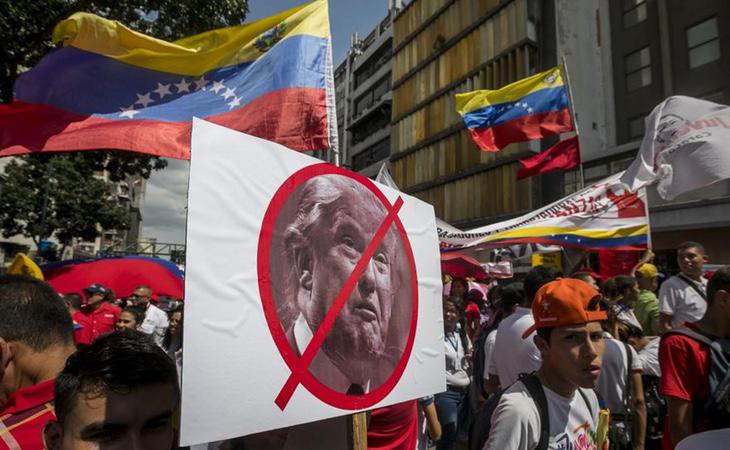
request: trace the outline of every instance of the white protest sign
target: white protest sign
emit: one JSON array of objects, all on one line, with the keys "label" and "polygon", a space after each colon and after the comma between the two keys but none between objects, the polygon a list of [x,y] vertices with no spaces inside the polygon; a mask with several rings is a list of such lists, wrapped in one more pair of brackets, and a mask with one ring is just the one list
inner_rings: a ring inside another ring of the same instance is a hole
[{"label": "white protest sign", "polygon": [[188,211],[181,445],[187,445],[230,438],[338,416],[413,399],[445,390],[440,264],[433,206],[355,174],[267,141],[195,119],[193,126]]}]

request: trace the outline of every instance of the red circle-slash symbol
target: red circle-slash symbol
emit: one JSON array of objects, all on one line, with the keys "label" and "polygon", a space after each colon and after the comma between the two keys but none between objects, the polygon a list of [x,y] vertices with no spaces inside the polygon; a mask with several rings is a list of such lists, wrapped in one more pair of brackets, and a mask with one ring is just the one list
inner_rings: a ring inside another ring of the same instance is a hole
[{"label": "red circle-slash symbol", "polygon": [[[283,182],[273,197],[265,213],[259,237],[257,261],[259,288],[264,312],[270,332],[281,355],[291,372],[288,378],[274,401],[283,411],[300,383],[318,399],[334,407],[350,410],[367,408],[381,401],[394,389],[401,377],[409,360],[415,338],[418,312],[418,287],[415,260],[408,236],[397,214],[404,202],[400,197],[391,205],[388,200],[372,181],[365,177],[331,165],[322,163],[308,166],[296,172]],[[277,311],[277,304],[272,285],[272,274],[293,270],[288,267],[271,267],[271,249],[277,219],[291,196],[306,181],[322,175],[337,175],[351,178],[369,190],[383,205],[387,214],[332,304],[300,358],[290,344]],[[307,369],[319,350],[335,320],[347,301],[353,288],[385,234],[392,225],[396,227],[407,261],[411,295],[410,324],[403,352],[389,377],[381,384],[369,392],[358,395],[354,395],[336,391],[319,380]]]}]

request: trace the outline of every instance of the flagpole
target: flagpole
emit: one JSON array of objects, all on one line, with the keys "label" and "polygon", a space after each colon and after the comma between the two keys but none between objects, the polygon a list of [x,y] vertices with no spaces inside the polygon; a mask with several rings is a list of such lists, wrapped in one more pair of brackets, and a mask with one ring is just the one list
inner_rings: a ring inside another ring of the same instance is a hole
[{"label": "flagpole", "polygon": [[565,83],[567,84],[567,88],[569,100],[569,109],[570,109],[576,135],[579,143],[578,148],[579,155],[581,156],[581,161],[579,166],[580,188],[581,189],[585,187],[583,164],[583,159],[581,154],[581,150],[579,134],[579,128],[574,106],[572,90],[569,74],[566,61],[564,54],[561,53],[562,65],[562,70],[565,77]]}]

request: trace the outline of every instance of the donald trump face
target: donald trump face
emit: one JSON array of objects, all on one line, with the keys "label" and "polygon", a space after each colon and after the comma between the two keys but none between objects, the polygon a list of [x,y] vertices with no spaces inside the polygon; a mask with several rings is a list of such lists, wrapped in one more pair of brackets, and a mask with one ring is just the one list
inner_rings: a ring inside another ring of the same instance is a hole
[{"label": "donald trump face", "polygon": [[[387,214],[386,210],[374,194],[350,178],[332,175],[316,177],[304,184],[295,220],[286,230],[285,241],[295,280],[295,307],[313,332],[317,330]],[[398,241],[394,229],[388,231],[367,263],[364,272],[356,282],[343,309],[339,314],[321,349],[333,364],[353,383],[362,384],[370,380],[373,368],[385,351],[397,285]]]}]

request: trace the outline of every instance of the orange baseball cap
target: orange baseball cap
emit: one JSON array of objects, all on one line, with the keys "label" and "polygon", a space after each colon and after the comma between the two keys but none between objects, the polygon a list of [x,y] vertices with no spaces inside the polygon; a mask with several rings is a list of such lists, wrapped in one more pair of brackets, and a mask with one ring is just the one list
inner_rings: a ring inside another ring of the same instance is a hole
[{"label": "orange baseball cap", "polygon": [[535,323],[525,331],[522,337],[526,339],[532,332],[539,328],[555,327],[587,323],[587,322],[602,321],[607,319],[606,311],[600,311],[597,299],[601,296],[598,291],[584,281],[570,278],[559,278],[546,284],[539,289],[532,304],[532,311]]}]

